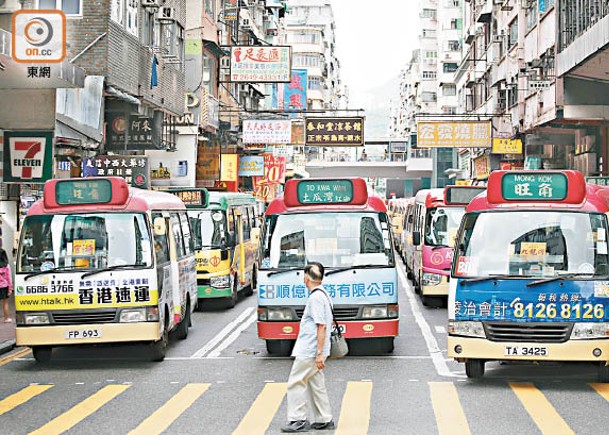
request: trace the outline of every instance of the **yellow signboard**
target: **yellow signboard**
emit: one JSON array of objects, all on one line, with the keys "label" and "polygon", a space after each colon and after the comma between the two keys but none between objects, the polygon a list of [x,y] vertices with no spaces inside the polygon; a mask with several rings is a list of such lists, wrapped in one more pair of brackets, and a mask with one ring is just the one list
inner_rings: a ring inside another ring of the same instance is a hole
[{"label": "yellow signboard", "polygon": [[238,154],[221,154],[221,181],[233,182],[238,180]]},{"label": "yellow signboard", "polygon": [[439,147],[454,148],[487,148],[491,147],[491,121],[453,122],[419,121],[417,124],[417,148],[435,148]]},{"label": "yellow signboard", "polygon": [[94,255],[95,251],[95,239],[78,239],[73,241],[72,246],[72,255],[77,256],[90,256]]},{"label": "yellow signboard", "polygon": [[493,138],[492,145],[491,153],[496,154],[522,154],[522,148],[523,150],[522,142],[519,138],[514,140],[505,138]]},{"label": "yellow signboard", "polygon": [[522,242],[520,249],[520,255],[531,258],[543,258],[546,254],[546,243],[540,242]]}]

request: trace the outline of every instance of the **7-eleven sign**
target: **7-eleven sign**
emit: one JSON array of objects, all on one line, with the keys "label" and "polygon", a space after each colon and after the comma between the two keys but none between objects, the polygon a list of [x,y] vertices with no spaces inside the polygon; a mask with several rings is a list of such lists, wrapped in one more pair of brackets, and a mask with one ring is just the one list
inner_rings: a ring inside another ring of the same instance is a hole
[{"label": "7-eleven sign", "polygon": [[52,148],[53,132],[48,132],[21,131],[19,132],[5,132],[4,137],[4,182],[44,182],[52,177]]}]

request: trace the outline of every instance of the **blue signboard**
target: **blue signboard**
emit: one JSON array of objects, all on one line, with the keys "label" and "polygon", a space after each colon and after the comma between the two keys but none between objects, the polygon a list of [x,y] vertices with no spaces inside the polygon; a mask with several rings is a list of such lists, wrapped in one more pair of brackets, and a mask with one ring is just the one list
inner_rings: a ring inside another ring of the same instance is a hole
[{"label": "blue signboard", "polygon": [[578,281],[564,280],[559,288],[555,282],[543,283],[530,287],[525,285],[533,280],[528,280],[498,280],[497,285],[489,288],[489,281],[469,283],[465,280],[458,280],[452,319],[463,321],[501,321],[524,322],[607,322],[609,318],[609,281]]},{"label": "blue signboard", "polygon": [[264,176],[264,156],[250,156],[244,155],[240,156],[239,163],[239,168],[238,175],[243,177]]},{"label": "blue signboard", "polygon": [[307,93],[306,93],[308,81],[308,75],[307,70],[292,69],[291,74],[291,81],[284,85],[284,110],[288,111],[291,110],[307,110]]},{"label": "blue signboard", "polygon": [[[323,285],[335,304],[378,304],[397,303],[398,297],[397,274],[395,268],[378,268],[380,269],[357,270],[357,275],[350,271],[333,274],[325,278]],[[258,290],[258,300],[261,306],[280,305],[304,305],[309,295],[308,291],[303,282],[301,270],[298,275],[294,272],[277,274],[267,278],[262,270]]]}]

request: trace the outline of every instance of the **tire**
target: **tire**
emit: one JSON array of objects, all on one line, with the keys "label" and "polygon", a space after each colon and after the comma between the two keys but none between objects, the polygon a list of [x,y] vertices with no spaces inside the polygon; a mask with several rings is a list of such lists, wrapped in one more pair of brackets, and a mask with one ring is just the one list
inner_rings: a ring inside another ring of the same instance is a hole
[{"label": "tire", "polygon": [[234,308],[237,302],[238,298],[238,281],[236,277],[232,277],[232,290],[231,294],[232,295],[227,298],[226,307],[230,309]]},{"label": "tire", "polygon": [[353,339],[348,339],[349,355],[358,356],[368,356],[381,355],[394,352],[394,337],[375,337],[377,338]]},{"label": "tire", "polygon": [[609,381],[609,366],[607,366],[605,362],[601,362],[599,365],[598,370],[598,380],[599,382],[608,383]]},{"label": "tire", "polygon": [[255,266],[252,271],[252,275],[250,284],[245,289],[244,295],[247,297],[251,296],[254,292],[254,288],[256,287],[257,283],[257,274]]},{"label": "tire", "polygon": [[52,355],[52,347],[46,346],[36,346],[32,348],[33,355],[35,359],[38,363],[46,363],[50,362]]},{"label": "tire", "polygon": [[472,379],[481,378],[484,376],[485,368],[485,361],[478,359],[470,359],[465,362],[466,373],[467,377]]},{"label": "tire", "polygon": [[421,298],[423,306],[431,307],[435,308],[444,306],[443,305],[443,299],[442,297],[434,296],[426,296],[421,294]]},{"label": "tire", "polygon": [[272,355],[277,356],[290,356],[295,343],[295,340],[266,340],[267,352]]},{"label": "tire", "polygon": [[150,344],[150,360],[157,362],[163,361],[166,355],[167,348],[169,339],[168,328],[168,324],[167,313],[166,311],[163,331],[161,337],[158,341],[155,341]]},{"label": "tire", "polygon": [[188,332],[191,321],[190,304],[190,300],[187,300],[186,309],[182,320],[178,325],[176,329],[175,336],[177,339],[182,340],[186,339],[188,335]]}]

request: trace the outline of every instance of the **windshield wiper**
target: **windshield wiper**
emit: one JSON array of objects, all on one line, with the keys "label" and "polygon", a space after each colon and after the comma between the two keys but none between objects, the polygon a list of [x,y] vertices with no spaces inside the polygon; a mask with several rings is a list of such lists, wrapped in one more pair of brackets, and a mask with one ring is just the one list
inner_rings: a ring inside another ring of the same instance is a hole
[{"label": "windshield wiper", "polygon": [[81,276],[81,279],[90,276],[103,272],[111,271],[115,270],[133,268],[140,268],[144,266],[145,265],[137,264],[126,264],[124,265],[116,265],[100,269],[88,271]]},{"label": "windshield wiper", "polygon": [[527,277],[518,275],[500,274],[491,274],[491,275],[484,277],[472,278],[470,279],[466,278],[462,278],[460,281],[461,285],[468,283],[482,282],[490,280],[499,279],[521,278],[525,278]]},{"label": "windshield wiper", "polygon": [[595,273],[567,273],[569,274],[560,275],[539,280],[533,281],[527,284],[527,287],[530,287],[546,283],[562,280],[575,278],[584,276],[589,277],[595,276]]},{"label": "windshield wiper", "polygon": [[51,273],[57,271],[74,269],[74,267],[72,266],[60,266],[58,267],[53,268],[46,270],[40,270],[29,274],[24,277],[24,281],[27,280],[32,277],[47,273]]},{"label": "windshield wiper", "polygon": [[278,270],[276,270],[271,271],[266,275],[269,276],[293,271],[297,271],[304,270],[303,268],[299,267],[292,267],[294,268],[290,268]]},{"label": "windshield wiper", "polygon": [[352,266],[334,269],[327,272],[326,271],[326,276],[346,271],[360,269],[380,268],[383,267],[391,267],[388,265],[359,265],[355,266]]}]

